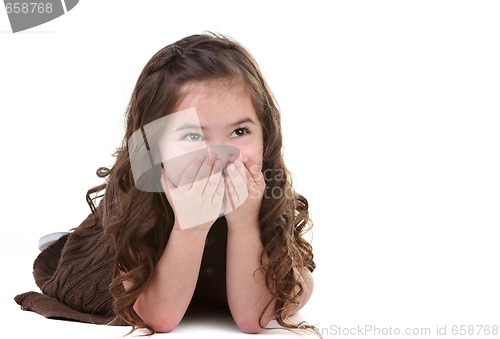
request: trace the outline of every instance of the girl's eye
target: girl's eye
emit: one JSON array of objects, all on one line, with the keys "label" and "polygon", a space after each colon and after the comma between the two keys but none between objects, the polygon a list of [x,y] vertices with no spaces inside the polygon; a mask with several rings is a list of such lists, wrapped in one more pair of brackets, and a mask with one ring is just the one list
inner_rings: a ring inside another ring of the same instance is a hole
[{"label": "girl's eye", "polygon": [[204,140],[202,135],[198,133],[188,133],[188,134],[184,136],[183,140],[193,142],[199,141],[203,141]]},{"label": "girl's eye", "polygon": [[239,128],[237,129],[231,133],[230,137],[232,138],[239,137],[245,135],[249,132],[248,129],[249,128]]}]

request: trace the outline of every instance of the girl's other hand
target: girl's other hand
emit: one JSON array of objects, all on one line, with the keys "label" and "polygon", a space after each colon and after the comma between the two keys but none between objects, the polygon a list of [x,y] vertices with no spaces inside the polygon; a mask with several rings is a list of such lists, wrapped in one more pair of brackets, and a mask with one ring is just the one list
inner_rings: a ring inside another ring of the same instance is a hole
[{"label": "girl's other hand", "polygon": [[228,226],[243,223],[258,223],[258,216],[265,187],[264,177],[261,170],[261,166],[255,163],[252,159],[245,157],[243,161],[239,158],[227,167],[225,179],[226,196],[225,209]]}]

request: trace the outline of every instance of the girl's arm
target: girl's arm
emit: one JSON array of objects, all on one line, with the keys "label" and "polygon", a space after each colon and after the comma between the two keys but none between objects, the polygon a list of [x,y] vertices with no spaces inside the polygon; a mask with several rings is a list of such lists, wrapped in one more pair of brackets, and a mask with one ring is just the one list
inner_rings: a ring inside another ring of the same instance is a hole
[{"label": "girl's arm", "polygon": [[169,332],[174,329],[183,317],[192,298],[196,285],[208,229],[198,228],[188,231],[181,231],[178,226],[174,225],[169,240],[161,257],[158,262],[151,280],[139,296],[133,308],[141,319],[158,332]]},{"label": "girl's arm", "polygon": [[[259,324],[259,319],[264,308],[273,298],[265,283],[265,273],[260,267],[260,258],[264,248],[260,239],[260,226],[258,220],[258,214],[265,187],[264,178],[260,168],[251,159],[245,158],[244,165],[238,162],[228,167],[228,177],[232,184],[227,186],[232,197],[239,197],[238,192],[248,190],[248,196],[240,206],[225,216],[228,226],[226,281],[228,302],[233,318],[242,332],[249,333],[257,333],[271,321],[276,312],[274,299],[264,314]],[[306,268],[299,272],[303,280],[304,290],[300,300],[300,305],[291,312],[295,314],[307,301],[312,293],[313,283],[312,276]],[[240,179],[246,175],[246,182]]]},{"label": "girl's arm", "polygon": [[[226,280],[228,304],[234,320],[242,332],[247,333],[258,333],[261,329],[259,322],[260,315],[264,308],[271,300],[272,296],[265,284],[265,273],[260,269],[260,257],[263,250],[263,246],[260,239],[260,232],[257,221],[245,225],[239,224],[228,225],[227,253],[226,270]],[[262,318],[262,326],[266,326],[275,315],[274,299],[268,308]]]},{"label": "girl's arm", "polygon": [[[259,318],[262,311],[272,297],[265,283],[265,274],[260,268],[260,256],[263,250],[263,246],[261,242],[258,222],[254,221],[246,224],[228,226],[227,261],[227,270],[226,274],[228,303],[233,317],[241,331],[247,333],[257,333],[261,331],[260,325],[264,327],[275,317],[275,303],[274,299],[264,314],[259,325]],[[297,312],[310,298],[313,288],[313,280],[311,272],[304,267],[300,273],[303,280],[304,291],[300,299],[300,305],[294,309],[293,313]]]},{"label": "girl's arm", "polygon": [[[174,186],[166,176],[165,170],[162,170],[161,183],[168,200],[175,212],[175,221],[166,246],[156,266],[151,279],[139,296],[134,305],[134,309],[144,322],[158,332],[170,332],[182,319],[192,298],[197,282],[207,235],[221,208],[224,194],[224,184],[221,170],[223,164],[214,157],[198,158],[191,163],[184,172],[180,180],[179,187]],[[181,231],[180,223],[189,226],[198,225]]]}]

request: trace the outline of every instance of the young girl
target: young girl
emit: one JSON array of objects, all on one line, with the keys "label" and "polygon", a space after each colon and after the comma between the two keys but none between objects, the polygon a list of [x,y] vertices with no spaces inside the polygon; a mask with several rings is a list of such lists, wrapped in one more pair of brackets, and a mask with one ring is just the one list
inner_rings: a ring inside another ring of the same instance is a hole
[{"label": "young girl", "polygon": [[[92,213],[80,226],[42,251],[34,266],[35,279],[43,294],[29,292],[15,297],[23,309],[36,311],[46,316],[98,323],[129,324],[136,328],[146,328],[154,332],[170,332],[180,322],[190,304],[201,302],[228,308],[235,322],[243,333],[258,333],[274,318],[282,327],[305,329],[310,325],[297,324],[289,318],[310,299],[313,288],[312,272],[315,268],[311,246],[302,236],[311,227],[307,200],[293,190],[289,173],[283,161],[280,115],[277,105],[255,61],[247,50],[231,39],[216,34],[201,34],[187,37],[158,51],[146,65],[138,79],[127,110],[125,135],[112,169],[100,168],[97,175],[108,178],[106,183],[88,191],[87,197]],[[97,208],[91,195],[104,189],[105,193]]]}]

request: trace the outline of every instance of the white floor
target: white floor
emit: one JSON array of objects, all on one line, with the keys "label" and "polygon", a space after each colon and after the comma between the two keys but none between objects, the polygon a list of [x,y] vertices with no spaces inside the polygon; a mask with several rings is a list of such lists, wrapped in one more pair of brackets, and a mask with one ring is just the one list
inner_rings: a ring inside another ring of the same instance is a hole
[{"label": "white floor", "polygon": [[[109,339],[122,337],[129,332],[130,327],[116,326],[101,326],[68,321],[47,319],[36,313],[21,310],[13,299],[15,295],[28,291],[39,291],[32,277],[32,263],[38,253],[37,244],[38,236],[33,232],[21,233],[9,232],[5,229],[0,232],[0,257],[2,261],[2,270],[7,273],[2,275],[0,294],[1,313],[6,327],[0,337],[5,338],[49,338],[53,339],[62,338],[91,338],[96,339],[105,338]],[[183,337],[214,336],[218,338],[244,336],[238,329],[229,315],[218,313],[208,313],[192,312],[187,314],[179,326],[172,332],[168,334],[157,334],[153,336]],[[314,320],[307,317],[311,312],[313,303],[318,302],[319,298],[313,298],[310,306],[309,304],[294,318],[298,320]],[[265,330],[260,336],[280,336],[292,338],[297,335],[283,330]],[[137,331],[131,337],[138,337],[146,332]],[[270,327],[277,324],[270,323]]]}]

